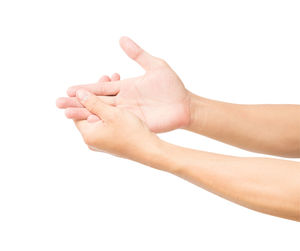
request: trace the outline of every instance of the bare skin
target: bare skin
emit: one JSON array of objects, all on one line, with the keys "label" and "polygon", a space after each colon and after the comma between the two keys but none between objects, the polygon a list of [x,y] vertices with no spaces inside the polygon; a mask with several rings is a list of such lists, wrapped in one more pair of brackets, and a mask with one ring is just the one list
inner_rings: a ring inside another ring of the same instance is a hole
[{"label": "bare skin", "polygon": [[[120,44],[129,57],[133,59],[141,65],[147,71],[144,75],[134,78],[117,81],[112,81],[109,83],[99,83],[75,86],[69,88],[67,92],[70,97],[74,97],[78,89],[83,87],[97,95],[103,101],[107,103],[121,108],[125,108],[133,113],[143,120],[153,132],[164,132],[186,126],[189,122],[189,101],[190,95],[177,75],[163,60],[151,56],[127,38],[121,38]],[[63,106],[60,105],[61,99],[58,100],[58,106],[62,108],[71,107],[80,107],[80,104],[76,104],[74,99],[70,98],[68,103],[66,99]],[[78,113],[74,113],[73,119],[85,117],[84,111],[81,109]]]},{"label": "bare skin", "polygon": [[286,157],[300,157],[300,105],[245,105],[233,104],[211,100],[192,95],[191,100],[191,117],[190,122],[186,129],[240,148],[255,152]]},{"label": "bare skin", "polygon": [[192,182],[207,190],[227,199],[249,208],[265,213],[293,220],[300,221],[300,166],[298,162],[268,158],[243,158],[210,153],[184,148],[170,144],[159,139],[154,132],[161,132],[179,128],[183,128],[248,150],[270,154],[291,157],[300,157],[300,105],[239,105],[210,100],[195,95],[187,91],[178,77],[164,61],[154,57],[144,51],[128,38],[122,38],[120,42],[127,55],[139,63],[146,71],[145,75],[133,79],[119,80],[119,75],[115,73],[112,79],[105,77],[98,83],[87,85],[75,86],[68,89],[69,98],[61,98],[57,100],[57,105],[70,111],[75,110],[70,114],[66,113],[67,117],[72,118],[81,133],[86,144],[93,150],[102,151],[139,162],[158,169],[172,173]]},{"label": "bare skin", "polygon": [[56,105],[60,108],[67,108],[66,113],[67,117],[75,120],[86,119],[90,121],[96,121],[100,118],[91,115],[75,98],[76,90],[83,88],[97,95],[105,103],[131,111],[147,124],[152,132],[164,132],[179,128],[183,128],[250,151],[288,157],[300,157],[300,105],[243,105],[233,104],[211,100],[193,94],[186,89],[180,79],[166,62],[147,53],[128,38],[121,38],[120,43],[126,54],[133,59],[145,69],[146,73],[140,77],[122,80],[118,74],[114,74],[111,79],[105,76],[95,84],[73,86],[69,88],[67,92],[70,97],[59,98]]}]

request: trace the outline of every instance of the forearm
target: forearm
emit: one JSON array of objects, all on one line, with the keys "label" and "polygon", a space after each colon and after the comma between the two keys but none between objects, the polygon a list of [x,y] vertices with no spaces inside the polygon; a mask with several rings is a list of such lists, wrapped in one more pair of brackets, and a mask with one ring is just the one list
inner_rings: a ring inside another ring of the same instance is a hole
[{"label": "forearm", "polygon": [[186,129],[223,142],[229,144],[251,151],[287,157],[300,157],[300,105],[241,105],[215,101],[207,99],[191,94],[191,122]]},{"label": "forearm", "polygon": [[300,163],[291,161],[266,158],[245,158],[228,156],[198,151],[176,146],[164,142],[160,142],[160,150],[153,155],[154,151],[149,154],[147,160],[144,164],[166,171],[170,172],[224,198],[254,210],[269,214],[294,220],[300,221]]}]

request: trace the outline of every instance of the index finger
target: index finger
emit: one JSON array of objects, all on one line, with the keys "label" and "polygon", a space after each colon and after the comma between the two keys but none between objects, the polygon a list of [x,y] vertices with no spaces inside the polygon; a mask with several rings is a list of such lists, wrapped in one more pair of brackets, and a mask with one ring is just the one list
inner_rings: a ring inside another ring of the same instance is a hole
[{"label": "index finger", "polygon": [[121,81],[113,81],[111,82],[107,82],[90,84],[82,85],[78,85],[70,87],[67,91],[67,94],[71,97],[75,97],[76,95],[76,91],[80,89],[84,89],[96,95],[117,95],[120,89]]}]

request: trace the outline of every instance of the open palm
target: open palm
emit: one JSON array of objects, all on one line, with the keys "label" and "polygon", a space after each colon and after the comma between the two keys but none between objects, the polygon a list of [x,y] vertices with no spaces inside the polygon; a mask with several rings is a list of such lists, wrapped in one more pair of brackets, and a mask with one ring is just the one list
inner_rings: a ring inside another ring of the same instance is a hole
[{"label": "open palm", "polygon": [[97,120],[97,118],[82,107],[80,103],[76,100],[76,91],[82,87],[92,92],[105,102],[112,105],[129,110],[143,120],[153,132],[163,132],[186,126],[189,122],[190,116],[189,106],[190,98],[189,92],[185,88],[181,81],[174,71],[169,67],[167,63],[160,59],[152,56],[143,50],[131,40],[124,36],[120,41],[120,45],[129,57],[133,59],[145,69],[146,73],[139,77],[108,82],[110,79],[93,84],[74,86],[68,89],[68,94],[71,98],[62,98],[57,101],[59,108],[68,108],[69,117],[76,120],[80,119]]}]

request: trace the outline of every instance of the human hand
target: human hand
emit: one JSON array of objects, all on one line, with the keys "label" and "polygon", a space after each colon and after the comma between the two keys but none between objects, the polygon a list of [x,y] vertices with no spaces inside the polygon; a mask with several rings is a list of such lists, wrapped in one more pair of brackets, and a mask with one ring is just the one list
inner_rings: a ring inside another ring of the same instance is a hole
[{"label": "human hand", "polygon": [[[76,97],[71,97],[73,98],[67,97],[61,97],[56,100],[56,105],[58,108],[65,109],[65,113],[66,117],[71,119],[78,120],[82,120],[86,119],[90,122],[96,122],[100,120],[100,119],[97,115],[92,114],[80,103]],[[114,73],[111,77],[105,75],[100,78],[97,83],[105,83],[113,81],[117,81],[120,80],[120,76],[118,73]],[[109,105],[109,98],[107,101],[105,96],[101,98],[99,95],[99,98],[103,100],[104,102],[106,101]]]},{"label": "human hand", "polygon": [[[146,52],[131,40],[125,36],[120,39],[120,45],[127,55],[134,60],[145,69],[146,73],[139,77],[115,81],[109,83],[105,82],[85,85],[74,86],[69,88],[67,92],[70,98],[65,98],[63,108],[80,108],[81,104],[77,102],[75,98],[77,90],[83,88],[99,96],[101,100],[108,104],[131,111],[147,124],[151,131],[156,132],[164,132],[179,128],[186,127],[190,121],[190,94],[185,88],[181,80],[165,61],[161,59],[152,56]],[[88,118],[89,114],[86,110],[82,109],[76,113],[68,114],[68,117],[75,120]],[[88,119],[96,122],[97,118],[93,117]]]},{"label": "human hand", "polygon": [[77,90],[76,95],[79,101],[89,112],[98,116],[102,120],[92,123],[85,120],[74,121],[85,142],[91,149],[103,151],[108,153],[140,162],[145,164],[149,164],[154,155],[159,152],[159,138],[153,133],[149,129],[141,120],[131,113],[121,108],[114,107],[106,104],[93,94],[83,89]]}]

